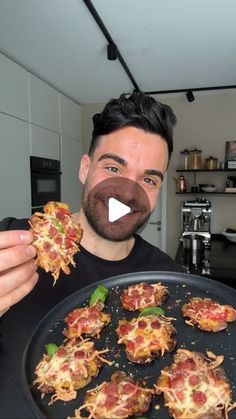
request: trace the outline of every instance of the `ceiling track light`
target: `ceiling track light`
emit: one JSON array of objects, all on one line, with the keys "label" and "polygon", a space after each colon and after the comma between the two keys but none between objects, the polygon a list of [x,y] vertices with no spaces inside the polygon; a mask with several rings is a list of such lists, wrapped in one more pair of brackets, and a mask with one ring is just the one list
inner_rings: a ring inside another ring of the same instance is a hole
[{"label": "ceiling track light", "polygon": [[188,102],[192,102],[196,99],[195,98],[193,94],[192,90],[188,90],[186,94],[186,96],[188,100]]},{"label": "ceiling track light", "polygon": [[117,48],[115,44],[108,44],[107,47],[107,59],[111,61],[113,61],[117,59]]}]

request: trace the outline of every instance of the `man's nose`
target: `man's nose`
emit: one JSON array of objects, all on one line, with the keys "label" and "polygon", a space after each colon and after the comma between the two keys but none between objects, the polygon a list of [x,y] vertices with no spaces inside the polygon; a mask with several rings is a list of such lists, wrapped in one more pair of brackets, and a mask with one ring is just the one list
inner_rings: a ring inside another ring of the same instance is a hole
[{"label": "man's nose", "polygon": [[117,194],[127,203],[131,201],[137,201],[140,197],[140,193],[139,189],[140,187],[136,182],[132,181],[127,181],[123,187],[118,187],[116,191]]}]

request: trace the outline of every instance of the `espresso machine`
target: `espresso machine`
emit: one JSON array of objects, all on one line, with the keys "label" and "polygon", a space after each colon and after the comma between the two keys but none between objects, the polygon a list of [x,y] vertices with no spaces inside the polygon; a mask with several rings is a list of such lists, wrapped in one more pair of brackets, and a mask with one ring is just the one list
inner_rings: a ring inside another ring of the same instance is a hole
[{"label": "espresso machine", "polygon": [[204,274],[210,274],[210,264],[209,260],[210,256],[211,232],[211,204],[209,200],[196,198],[196,199],[188,201],[184,201],[181,207],[181,232],[180,239],[183,244],[183,264],[188,272],[198,271]]}]

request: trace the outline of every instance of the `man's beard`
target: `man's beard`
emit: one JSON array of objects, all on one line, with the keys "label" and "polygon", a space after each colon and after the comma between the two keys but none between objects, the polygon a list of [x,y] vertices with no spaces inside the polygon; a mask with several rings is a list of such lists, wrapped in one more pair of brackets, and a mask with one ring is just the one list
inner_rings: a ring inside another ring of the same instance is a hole
[{"label": "man's beard", "polygon": [[[89,187],[86,181],[82,193],[82,208],[87,219],[90,225],[95,232],[104,239],[116,242],[124,241],[132,237],[147,221],[151,213],[148,207],[137,200],[135,196],[130,196],[129,199],[125,199],[116,190],[115,194],[110,188],[106,188],[93,192],[96,188],[96,186],[92,192],[89,191]],[[111,196],[131,208],[131,213],[128,214],[111,223],[108,219],[108,200]]]}]

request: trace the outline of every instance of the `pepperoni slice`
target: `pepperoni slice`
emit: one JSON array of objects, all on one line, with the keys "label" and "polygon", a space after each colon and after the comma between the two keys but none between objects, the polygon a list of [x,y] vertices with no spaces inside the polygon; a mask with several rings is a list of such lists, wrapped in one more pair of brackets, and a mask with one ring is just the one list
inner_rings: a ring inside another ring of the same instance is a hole
[{"label": "pepperoni slice", "polygon": [[129,341],[128,343],[127,341],[127,346],[126,346],[128,351],[133,352],[134,352],[135,348],[135,343],[133,341]]},{"label": "pepperoni slice", "polygon": [[54,240],[56,244],[61,244],[62,242],[62,237],[59,235],[57,235]]},{"label": "pepperoni slice", "polygon": [[79,318],[78,321],[78,326],[81,327],[85,326],[87,323],[88,319],[84,316],[83,316]]},{"label": "pepperoni slice", "polygon": [[68,249],[72,247],[73,245],[72,241],[68,238],[66,238],[65,241],[65,247]]},{"label": "pepperoni slice", "polygon": [[69,236],[73,239],[76,235],[76,230],[74,228],[70,227],[69,226],[68,232],[68,236]]},{"label": "pepperoni slice", "polygon": [[192,396],[192,397],[194,401],[197,405],[201,405],[201,406],[205,404],[207,400],[207,398],[205,394],[203,392],[199,391],[195,391]]},{"label": "pepperoni slice", "polygon": [[75,311],[70,312],[67,316],[66,320],[68,324],[69,325],[73,324],[79,317],[81,315],[81,311],[77,310],[73,310]]},{"label": "pepperoni slice", "polygon": [[140,335],[139,335],[135,338],[135,342],[138,344],[140,344],[144,342],[144,337]]},{"label": "pepperoni slice", "polygon": [[55,260],[56,259],[58,255],[56,251],[50,251],[48,254],[48,255],[51,260]]},{"label": "pepperoni slice", "polygon": [[153,292],[153,287],[149,286],[145,286],[144,288],[143,286],[143,293],[144,297],[148,298],[151,297],[151,296]]},{"label": "pepperoni slice", "polygon": [[96,311],[98,312],[94,313],[96,312],[89,314],[89,321],[93,322],[97,322],[95,321],[99,320],[100,316],[100,312]]},{"label": "pepperoni slice", "polygon": [[140,320],[138,323],[138,327],[141,329],[145,329],[147,327],[147,323],[143,320]]},{"label": "pepperoni slice", "polygon": [[159,329],[161,326],[160,322],[158,320],[154,320],[156,321],[151,322],[151,327],[154,329]]},{"label": "pepperoni slice", "polygon": [[133,302],[132,301],[133,299],[131,298],[133,297],[128,294],[124,294],[122,297],[123,301],[127,303]]},{"label": "pepperoni slice", "polygon": [[63,221],[65,218],[66,211],[65,211],[62,209],[58,210],[60,211],[56,211],[56,218],[61,221]]},{"label": "pepperoni slice", "polygon": [[70,364],[67,362],[66,362],[64,363],[60,366],[60,370],[65,372],[66,371],[72,370],[70,368]]},{"label": "pepperoni slice", "polygon": [[134,390],[134,385],[133,385],[130,383],[126,383],[123,385],[123,389],[122,389],[125,394],[128,394],[133,392]]},{"label": "pepperoni slice", "polygon": [[181,401],[185,400],[184,399],[184,393],[181,389],[180,391],[177,391],[176,394],[177,398]]},{"label": "pepperoni slice", "polygon": [[65,357],[67,354],[67,350],[64,348],[58,348],[57,352],[56,353],[58,357]]},{"label": "pepperoni slice", "polygon": [[43,249],[47,252],[51,249],[51,244],[49,242],[45,242],[43,245]]},{"label": "pepperoni slice", "polygon": [[103,390],[106,395],[113,395],[118,393],[118,385],[115,383],[108,383],[104,388],[104,390]]},{"label": "pepperoni slice", "polygon": [[84,351],[80,350],[76,350],[78,351],[75,351],[74,356],[75,358],[80,359],[84,358],[85,356],[85,355]]},{"label": "pepperoni slice", "polygon": [[109,397],[108,395],[104,404],[104,408],[105,407],[108,409],[114,407],[117,403],[119,399],[118,397],[111,394],[109,394]]},{"label": "pepperoni slice", "polygon": [[127,334],[134,329],[134,326],[127,322],[125,323],[123,323],[120,325],[118,330],[120,335],[122,336]]},{"label": "pepperoni slice", "polygon": [[132,289],[130,293],[131,296],[134,297],[139,297],[139,293],[140,294],[138,290],[136,289]]},{"label": "pepperoni slice", "polygon": [[197,386],[195,385],[199,384],[200,380],[199,376],[195,375],[192,375],[189,379],[189,384],[192,386]]},{"label": "pepperoni slice", "polygon": [[147,297],[144,298],[145,304],[146,305],[147,305],[151,303],[152,302],[151,298],[145,298]]},{"label": "pepperoni slice", "polygon": [[49,235],[52,236],[56,236],[58,233],[57,229],[56,228],[56,227],[51,225],[49,228]]},{"label": "pepperoni slice", "polygon": [[173,377],[170,381],[170,387],[181,387],[183,385],[184,381],[184,374],[182,373],[178,373],[177,375]]},{"label": "pepperoni slice", "polygon": [[196,365],[195,361],[191,358],[187,358],[185,361],[181,362],[180,361],[177,365],[179,370],[183,370],[186,371],[190,370],[194,370],[196,369]]}]

